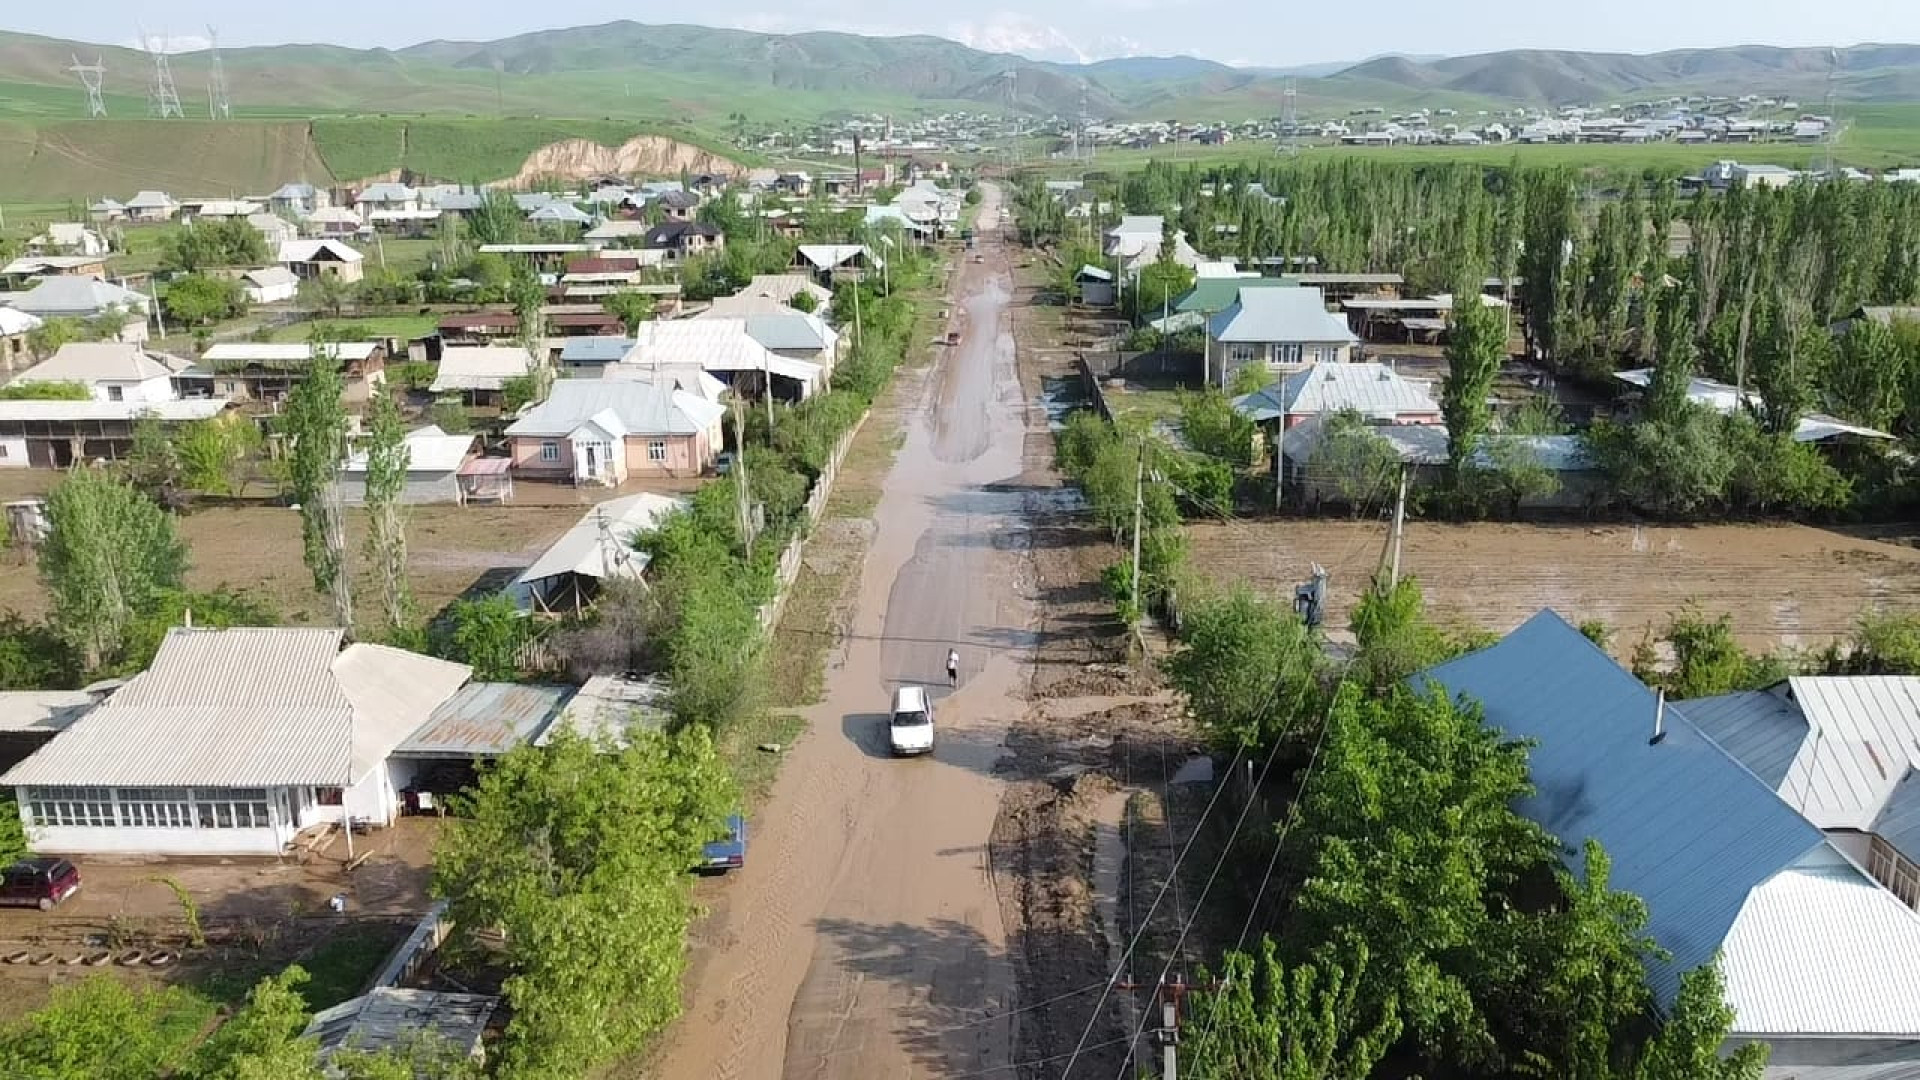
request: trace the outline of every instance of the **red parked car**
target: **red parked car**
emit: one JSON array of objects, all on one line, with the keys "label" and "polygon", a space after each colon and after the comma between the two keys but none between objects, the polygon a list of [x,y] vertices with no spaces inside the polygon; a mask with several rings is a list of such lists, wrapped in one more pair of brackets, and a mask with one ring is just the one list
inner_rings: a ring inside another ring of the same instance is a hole
[{"label": "red parked car", "polygon": [[63,858],[32,858],[17,862],[0,871],[0,904],[15,906],[34,906],[43,911],[50,910],[76,892],[80,886],[80,875],[76,866]]}]

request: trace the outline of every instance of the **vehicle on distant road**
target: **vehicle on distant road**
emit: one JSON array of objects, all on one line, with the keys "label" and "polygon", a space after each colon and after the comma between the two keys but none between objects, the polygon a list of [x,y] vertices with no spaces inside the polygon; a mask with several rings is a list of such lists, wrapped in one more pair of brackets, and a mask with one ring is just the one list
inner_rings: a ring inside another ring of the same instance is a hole
[{"label": "vehicle on distant road", "polygon": [[895,756],[930,754],[934,748],[933,712],[925,688],[917,686],[906,686],[895,690],[892,710],[888,721],[889,748]]},{"label": "vehicle on distant road", "polygon": [[43,911],[50,910],[77,891],[81,883],[79,871],[75,865],[64,859],[43,857],[21,860],[0,871],[0,904],[12,906],[34,906]]},{"label": "vehicle on distant road", "polygon": [[722,874],[743,867],[747,844],[747,828],[744,815],[736,813],[727,818],[729,835],[725,838],[707,843],[703,849],[703,861],[698,871],[705,873]]}]

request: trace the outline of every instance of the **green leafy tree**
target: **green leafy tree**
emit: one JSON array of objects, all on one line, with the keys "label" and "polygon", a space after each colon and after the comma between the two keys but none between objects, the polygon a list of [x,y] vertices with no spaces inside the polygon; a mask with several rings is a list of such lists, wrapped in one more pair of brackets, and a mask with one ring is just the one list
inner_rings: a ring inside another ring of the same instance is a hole
[{"label": "green leafy tree", "polygon": [[167,590],[178,588],[187,564],[187,553],[174,528],[173,519],[148,498],[109,472],[79,467],[68,474],[49,494],[46,512],[49,532],[39,551],[39,572],[52,600],[54,632],[72,648],[86,671],[96,671],[120,655],[126,644],[128,628],[137,614]]},{"label": "green leafy tree", "polygon": [[402,501],[411,457],[406,441],[406,428],[396,397],[383,389],[374,395],[369,408],[364,449],[367,456],[364,484],[368,526],[366,553],[375,570],[389,632],[397,632],[413,625],[413,605],[407,573],[407,514]]},{"label": "green leafy tree", "polygon": [[163,299],[169,315],[177,322],[188,327],[199,327],[242,314],[246,311],[246,299],[237,281],[191,273],[168,284]]},{"label": "green leafy tree", "polygon": [[603,302],[603,308],[608,314],[621,320],[624,329],[630,335],[637,334],[639,325],[653,318],[656,309],[653,296],[636,292],[619,292],[607,297]]},{"label": "green leafy tree", "polygon": [[511,598],[503,593],[495,593],[481,598],[456,601],[449,609],[450,641],[454,658],[473,667],[475,679],[483,681],[511,681],[519,676],[519,651],[528,638],[528,623]]},{"label": "green leafy tree", "polygon": [[691,511],[671,515],[655,530],[635,539],[636,546],[650,554],[655,578],[656,624],[664,629],[659,638],[672,690],[671,708],[678,723],[719,727],[750,709],[757,692],[754,676],[763,642],[757,606],[767,598],[760,577],[741,573],[734,527],[726,522],[726,500],[732,500],[737,474],[707,486]]},{"label": "green leafy tree", "polygon": [[1490,422],[1488,397],[1505,355],[1507,336],[1506,309],[1486,305],[1478,291],[1463,289],[1455,297],[1446,349],[1448,369],[1441,390],[1441,410],[1448,429],[1448,465],[1455,489],[1464,487],[1465,476]]},{"label": "green leafy tree", "polygon": [[187,1071],[192,1080],[325,1080],[317,1056],[318,1040],[301,1037],[310,1015],[299,989],[311,979],[307,972],[295,964],[277,975],[262,979],[248,993],[246,1003],[202,1044]]},{"label": "green leafy tree", "polygon": [[1348,505],[1356,517],[1378,496],[1389,490],[1403,464],[1398,451],[1356,411],[1344,410],[1328,417],[1322,422],[1319,440],[1309,455],[1307,469],[1312,477],[1327,484],[1336,497]]},{"label": "green leafy tree", "polygon": [[352,626],[352,606],[348,573],[345,564],[345,535],[338,476],[347,451],[347,417],[342,399],[343,382],[336,350],[326,341],[315,341],[306,377],[299,381],[288,396],[279,429],[287,441],[289,493],[301,512],[304,557],[316,591],[333,597],[336,618],[343,627]]},{"label": "green leafy tree", "polygon": [[[1830,674],[1884,675],[1920,675],[1920,616],[1896,612],[1865,614],[1845,646],[1832,648],[1823,659],[1822,668]],[[0,672],[7,670],[9,665],[0,662]]]},{"label": "green leafy tree", "polygon": [[1709,616],[1691,601],[1671,617],[1660,636],[1673,654],[1671,669],[1661,671],[1651,637],[1637,649],[1633,665],[1635,675],[1648,684],[1662,686],[1672,698],[1685,699],[1715,696],[1742,690],[1760,689],[1784,679],[1791,671],[1778,657],[1750,654],[1737,643],[1730,615]]},{"label": "green leafy tree", "polygon": [[1195,279],[1194,270],[1169,259],[1162,259],[1147,264],[1140,269],[1126,295],[1129,312],[1135,319],[1157,319],[1171,309],[1171,304],[1193,288]]},{"label": "green leafy tree", "polygon": [[1644,1049],[1630,1080],[1761,1080],[1770,1050],[1765,1044],[1747,1044],[1728,1054],[1722,1052],[1736,1016],[1727,1001],[1724,979],[1716,962],[1682,974],[1679,992],[1665,1023]]},{"label": "green leafy tree", "polygon": [[502,384],[502,410],[504,415],[513,416],[526,407],[541,400],[546,395],[541,376],[530,370],[527,374],[506,378]]},{"label": "green leafy tree", "polygon": [[146,1080],[171,1074],[185,1062],[198,1029],[210,1019],[211,1008],[187,992],[177,987],[137,989],[108,976],[98,975],[62,986],[54,987],[49,1004],[0,1028],[0,1073],[23,1080],[69,1080],[82,1076],[92,1080]]},{"label": "green leafy tree", "polygon": [[1518,517],[1524,503],[1529,499],[1548,498],[1561,489],[1560,474],[1544,461],[1533,437],[1508,431],[1485,436],[1480,455],[1475,461],[1470,485],[1499,498],[1511,516]]},{"label": "green leafy tree", "polygon": [[148,668],[170,629],[189,623],[202,628],[267,627],[280,625],[279,615],[269,603],[255,595],[222,587],[211,591],[192,591],[176,588],[157,593],[138,611],[127,627],[121,656],[109,673],[117,675],[133,675]]},{"label": "green leafy tree", "polygon": [[789,305],[795,309],[804,313],[811,313],[817,310],[819,303],[812,293],[804,291],[798,291],[789,299]]},{"label": "green leafy tree", "polygon": [[322,274],[301,284],[299,294],[300,302],[309,308],[319,311],[332,318],[339,318],[355,297],[354,286],[335,275]]},{"label": "green leafy tree", "polygon": [[0,612],[0,690],[12,691],[61,689],[75,684],[83,672],[77,671],[72,650],[47,624],[29,621],[14,611]]},{"label": "green leafy tree", "polygon": [[1445,633],[1425,620],[1423,593],[1413,577],[1404,577],[1396,584],[1389,584],[1384,575],[1376,578],[1353,608],[1350,628],[1356,637],[1357,648],[1351,673],[1361,684],[1382,691],[1399,684],[1417,672],[1446,660],[1456,649]]},{"label": "green leafy tree", "polygon": [[0,388],[0,400],[39,400],[84,401],[92,400],[92,390],[86,383],[67,381],[34,381],[12,383]]},{"label": "green leafy tree", "polygon": [[1724,505],[1735,464],[1724,433],[1722,418],[1705,407],[1690,403],[1678,419],[1668,423],[1597,423],[1587,432],[1586,443],[1617,499],[1648,514],[1680,517],[1693,516]]},{"label": "green leafy tree", "polygon": [[144,414],[135,419],[128,455],[119,463],[128,481],[151,498],[166,504],[182,484],[182,470],[178,445],[167,425],[155,415]]},{"label": "green leafy tree", "polygon": [[1485,1060],[1494,1053],[1486,1020],[1475,1003],[1477,945],[1496,936],[1504,916],[1496,899],[1524,876],[1552,863],[1556,843],[1545,831],[1510,808],[1530,791],[1524,746],[1503,741],[1474,707],[1455,702],[1437,688],[1422,694],[1398,686],[1372,699],[1358,685],[1346,684],[1337,693],[1322,740],[1319,770],[1301,800],[1297,828],[1306,866],[1291,933],[1303,942],[1365,940],[1373,960],[1355,1002],[1362,1015],[1382,1015],[1396,1005],[1417,1045],[1466,1066]]},{"label": "green leafy tree", "polygon": [[1299,616],[1260,597],[1244,586],[1236,586],[1223,596],[1199,601],[1183,614],[1180,645],[1166,663],[1171,681],[1186,697],[1194,715],[1217,743],[1249,748],[1267,746],[1300,728],[1302,718],[1317,712],[1323,652]]},{"label": "green leafy tree", "polygon": [[1653,368],[1647,393],[1645,410],[1648,421],[1659,424],[1670,424],[1684,420],[1695,363],[1694,327],[1688,294],[1682,288],[1663,288],[1654,293],[1656,307]]},{"label": "green leafy tree", "polygon": [[1855,320],[1841,340],[1825,385],[1830,405],[1838,415],[1853,422],[1882,429],[1887,428],[1901,411],[1903,391],[1912,377],[1908,367],[1910,358],[1900,347],[1892,329],[1870,318]]},{"label": "green leafy tree", "polygon": [[722,835],[737,794],[704,726],[694,725],[671,735],[630,729],[625,746],[599,745],[565,732],[544,748],[516,747],[485,772],[435,854],[434,889],[448,900],[458,945],[485,930],[502,931],[505,949],[490,954],[508,973],[502,987],[512,1010],[499,1060],[498,1075],[508,1080],[580,1077],[610,1059],[635,1050],[679,1013],[686,932],[694,913],[688,870],[698,862],[702,845]]},{"label": "green leafy tree", "polygon": [[465,434],[472,430],[472,420],[464,404],[457,398],[443,398],[434,402],[429,408],[427,418],[433,425],[450,434]]},{"label": "green leafy tree", "polygon": [[480,245],[505,244],[518,242],[526,226],[525,217],[510,194],[502,191],[490,190],[484,192],[479,206],[467,216],[467,226],[473,242]]},{"label": "green leafy tree", "polygon": [[161,247],[161,265],[167,269],[192,274],[209,268],[259,265],[269,260],[264,235],[244,219],[229,219],[215,222],[196,221],[171,233]]},{"label": "green leafy tree", "polygon": [[1217,389],[1182,391],[1179,396],[1181,432],[1188,446],[1199,453],[1224,461],[1236,467],[1244,468],[1251,464],[1255,428],[1254,423],[1234,409],[1230,399]]},{"label": "green leafy tree", "polygon": [[174,444],[174,453],[178,464],[180,481],[190,489],[237,497],[244,490],[249,469],[264,444],[259,427],[249,418],[234,413],[185,425]]},{"label": "green leafy tree", "polygon": [[1724,418],[1722,439],[1734,464],[1728,482],[1728,499],[1738,507],[1764,513],[1781,512],[1810,515],[1838,510],[1848,505],[1852,497],[1852,483],[1812,444],[1799,442],[1790,435],[1768,432],[1748,416],[1736,415]]},{"label": "green leafy tree", "polygon": [[65,344],[87,340],[86,325],[79,319],[64,317],[45,318],[40,325],[29,332],[27,339],[28,348],[36,357],[44,359],[56,352]]},{"label": "green leafy tree", "polygon": [[1258,957],[1236,952],[1226,957],[1220,985],[1210,993],[1193,995],[1183,1030],[1192,1034],[1181,1046],[1181,1073],[1199,1080],[1367,1080],[1403,1034],[1395,993],[1363,994],[1363,986],[1370,977],[1369,952],[1362,942],[1322,949],[1310,962],[1284,965],[1272,940],[1263,939]]}]

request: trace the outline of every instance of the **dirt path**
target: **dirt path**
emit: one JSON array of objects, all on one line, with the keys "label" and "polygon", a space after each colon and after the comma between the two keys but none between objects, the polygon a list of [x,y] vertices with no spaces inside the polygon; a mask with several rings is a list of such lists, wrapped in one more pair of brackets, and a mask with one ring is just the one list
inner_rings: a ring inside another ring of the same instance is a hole
[{"label": "dirt path", "polygon": [[[1004,252],[989,241],[982,263],[961,263],[952,290],[963,317],[963,343],[896,392],[905,442],[883,488],[845,654],[755,824],[754,857],[699,931],[687,1015],[672,1033],[651,1071],[662,1079],[959,1075],[1006,1065],[1012,1046],[1011,1020],[997,1017],[1012,997],[1012,970],[986,849],[1006,782],[997,772],[1010,722],[1024,713],[1035,621],[1026,497],[1017,484],[1028,424],[1045,429],[1044,413],[1030,418],[1019,386],[1007,309],[1011,290]],[[939,745],[931,760],[897,761],[887,758],[883,718],[892,688],[907,682],[930,685],[936,702]],[[948,692],[941,667],[950,644],[961,651],[961,686]],[[1000,192],[988,187],[981,208],[984,221],[997,216]]]}]

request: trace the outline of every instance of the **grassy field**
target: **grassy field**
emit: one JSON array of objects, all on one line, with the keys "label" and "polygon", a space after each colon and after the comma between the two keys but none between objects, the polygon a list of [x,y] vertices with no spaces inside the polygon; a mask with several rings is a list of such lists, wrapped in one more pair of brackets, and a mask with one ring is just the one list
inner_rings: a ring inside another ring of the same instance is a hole
[{"label": "grassy field", "polygon": [[314,328],[321,325],[340,330],[347,340],[362,340],[394,338],[406,341],[432,333],[438,322],[432,315],[400,315],[336,320],[322,320],[297,323],[275,329],[270,340],[275,342],[296,343],[309,341]]}]

